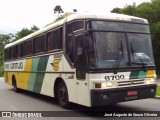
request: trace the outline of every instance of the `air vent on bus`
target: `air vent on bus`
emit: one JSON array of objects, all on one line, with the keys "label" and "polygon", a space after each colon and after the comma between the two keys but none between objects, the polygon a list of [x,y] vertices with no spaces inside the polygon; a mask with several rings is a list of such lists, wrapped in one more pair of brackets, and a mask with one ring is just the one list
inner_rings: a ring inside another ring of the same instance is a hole
[{"label": "air vent on bus", "polygon": [[125,81],[119,81],[118,83],[118,87],[125,87],[139,85],[144,85],[145,83],[145,79],[131,79],[133,80]]}]

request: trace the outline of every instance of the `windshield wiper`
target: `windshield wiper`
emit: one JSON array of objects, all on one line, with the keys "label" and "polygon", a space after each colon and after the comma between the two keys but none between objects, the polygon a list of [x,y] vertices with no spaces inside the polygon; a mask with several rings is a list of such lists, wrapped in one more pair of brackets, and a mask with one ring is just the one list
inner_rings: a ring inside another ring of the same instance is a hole
[{"label": "windshield wiper", "polygon": [[[137,54],[136,54],[140,62],[141,63],[137,62],[131,62],[131,64],[142,65],[144,70],[145,72],[146,70],[146,66],[144,66],[148,64],[144,63],[140,56]],[[134,61],[134,53],[136,53],[136,50],[133,50],[132,42],[130,42],[131,50],[132,56]]]},{"label": "windshield wiper", "polygon": [[123,57],[124,57],[124,53],[123,49],[122,40],[120,40],[121,42],[121,47],[118,49],[116,61],[117,61],[116,66],[115,64],[114,74],[117,74],[118,70],[118,69],[120,65],[121,59],[120,54],[121,52]]}]

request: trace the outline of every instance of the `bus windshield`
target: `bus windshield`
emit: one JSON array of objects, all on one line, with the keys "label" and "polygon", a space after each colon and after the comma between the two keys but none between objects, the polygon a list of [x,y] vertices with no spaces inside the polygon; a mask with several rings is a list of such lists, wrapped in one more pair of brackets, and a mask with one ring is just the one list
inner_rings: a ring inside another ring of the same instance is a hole
[{"label": "bus windshield", "polygon": [[[92,40],[91,46],[89,50],[90,66],[90,67],[95,69],[98,68],[98,69],[102,68],[119,68],[124,67],[122,68],[129,67],[131,66],[129,65],[136,66],[145,66],[154,65],[154,61],[152,51],[151,40],[150,36],[147,32],[148,32],[148,27],[147,29],[146,24],[143,30],[147,33],[146,34],[138,32],[133,33],[135,32],[119,31],[111,31],[106,28],[106,31],[102,31],[99,29],[93,30],[95,31],[90,32],[90,37]],[[143,26],[140,27],[143,28]],[[137,29],[135,28],[134,28],[135,30]]]}]

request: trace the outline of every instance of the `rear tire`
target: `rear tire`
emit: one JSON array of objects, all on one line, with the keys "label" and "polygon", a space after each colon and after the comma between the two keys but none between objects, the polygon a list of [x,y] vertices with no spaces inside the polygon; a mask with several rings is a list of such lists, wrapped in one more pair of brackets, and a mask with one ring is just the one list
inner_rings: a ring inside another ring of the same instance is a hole
[{"label": "rear tire", "polygon": [[17,87],[17,83],[15,77],[14,77],[12,82],[14,83],[12,83],[14,91],[18,93],[19,91],[20,93],[20,89],[18,88]]},{"label": "rear tire", "polygon": [[68,91],[66,86],[64,82],[60,82],[58,85],[57,95],[58,101],[60,106],[67,109],[68,108],[70,107],[70,103],[68,99]]}]

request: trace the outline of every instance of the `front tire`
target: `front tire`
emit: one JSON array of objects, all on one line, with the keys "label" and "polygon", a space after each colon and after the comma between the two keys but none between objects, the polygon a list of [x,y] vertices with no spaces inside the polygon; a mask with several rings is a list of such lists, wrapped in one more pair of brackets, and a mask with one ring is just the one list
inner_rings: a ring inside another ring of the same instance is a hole
[{"label": "front tire", "polygon": [[57,93],[58,101],[61,107],[65,108],[69,108],[70,104],[69,100],[68,99],[68,91],[66,86],[64,82],[60,82],[58,86],[58,87]]}]

